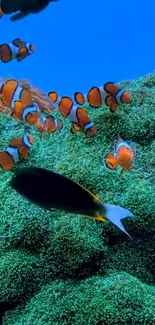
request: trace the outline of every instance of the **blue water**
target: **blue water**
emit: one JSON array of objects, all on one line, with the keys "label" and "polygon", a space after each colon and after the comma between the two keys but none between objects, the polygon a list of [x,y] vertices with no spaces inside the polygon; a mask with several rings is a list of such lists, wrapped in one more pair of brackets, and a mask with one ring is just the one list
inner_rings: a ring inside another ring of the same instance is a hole
[{"label": "blue water", "polygon": [[32,15],[20,21],[13,23],[9,21],[9,16],[5,16],[0,20],[1,28],[1,33],[0,42],[10,43],[14,38],[19,37],[23,40],[29,41],[36,46],[36,50],[35,54],[19,63],[15,61],[8,64],[1,64],[0,75],[4,77],[10,75],[18,79],[23,78],[29,79],[33,85],[39,87],[44,91],[57,90],[62,95],[71,95],[77,90],[85,92],[93,85],[101,85],[105,82],[112,80],[117,82],[123,79],[133,79],[139,76],[146,74],[154,69],[154,57],[155,49],[154,30],[155,4],[153,0],[148,1],[132,0],[128,1],[82,0],[61,0],[55,3],[52,3],[42,12],[36,15]]}]

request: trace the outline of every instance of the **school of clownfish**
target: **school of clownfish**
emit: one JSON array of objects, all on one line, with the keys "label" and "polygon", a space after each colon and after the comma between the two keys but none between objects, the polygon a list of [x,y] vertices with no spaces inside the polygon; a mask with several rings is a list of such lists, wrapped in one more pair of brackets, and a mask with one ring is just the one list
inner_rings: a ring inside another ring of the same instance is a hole
[{"label": "school of clownfish", "polygon": [[[52,91],[47,94],[47,98],[52,104],[54,108],[59,110],[63,118],[67,118],[71,124],[70,132],[73,134],[80,132],[90,137],[96,135],[96,128],[93,121],[91,121],[88,111],[83,108],[84,104],[88,103],[90,107],[96,109],[104,105],[108,106],[111,112],[115,112],[120,104],[131,103],[131,96],[129,92],[123,89],[122,89],[113,82],[106,82],[103,87],[92,87],[88,92],[86,96],[80,92],[75,92],[73,99],[66,96],[60,97],[56,91]],[[32,125],[42,134],[46,132],[51,133],[63,128],[63,122],[61,119],[57,119],[51,114],[46,117],[42,116],[38,105],[32,98],[30,90],[20,86],[18,81],[14,79],[9,79],[1,84],[0,93],[2,103],[11,109],[11,116],[14,118]],[[32,139],[33,139],[32,135],[26,135],[19,139],[13,139],[10,143],[6,150],[0,153],[0,165],[3,170],[11,170],[20,159],[28,159],[28,152],[33,142]],[[130,142],[126,142],[120,136],[114,145],[114,151],[105,155],[104,160],[105,166],[110,169],[116,169],[119,164],[122,168],[122,172],[132,169],[132,164],[135,157],[135,149],[132,147]],[[13,60],[20,62],[35,52],[35,46],[16,37],[10,44],[0,44],[0,61],[7,64]]]},{"label": "school of clownfish", "polygon": [[[128,217],[134,217],[133,213],[128,210],[116,205],[105,203],[99,198],[81,185],[62,175],[46,169],[33,166],[27,168],[17,169],[14,168],[19,161],[28,159],[29,155],[29,151],[34,142],[34,137],[30,134],[23,134],[22,138],[13,138],[6,149],[0,153],[0,167],[5,171],[14,169],[14,175],[10,182],[11,187],[18,193],[26,198],[31,202],[49,211],[55,210],[62,210],[71,213],[78,214],[104,222],[108,220],[131,238],[121,222],[122,219]],[[85,96],[82,92],[75,92],[73,98],[66,96],[60,97],[57,91],[50,91],[46,96],[45,101],[40,102],[33,94],[30,86],[22,84],[18,81],[14,79],[9,79],[0,83],[0,97],[2,104],[1,111],[6,112],[9,108],[11,113],[11,117],[15,119],[34,126],[41,135],[52,133],[59,129],[63,129],[63,121],[54,117],[51,113],[53,109],[58,109],[62,117],[68,119],[71,125],[70,130],[71,134],[82,133],[89,137],[95,136],[97,131],[94,122],[90,120],[89,112],[84,108],[86,103],[93,109],[99,108],[105,104],[113,114],[121,104],[126,104],[131,102],[131,94],[118,86],[113,82],[107,82],[101,87],[92,87]],[[10,19],[12,22],[22,19],[30,14],[36,14],[45,9],[50,3],[58,0],[0,0],[0,16],[13,14]],[[135,157],[135,149],[130,142],[124,140],[119,136],[117,140],[114,144],[114,151],[106,154],[103,160],[107,168],[114,170],[118,165],[122,167],[122,172],[129,170],[133,167],[133,161]],[[23,41],[19,38],[15,38],[10,44],[5,43],[0,45],[0,62],[9,64],[12,60],[16,60],[18,63],[30,56],[35,52],[35,46],[28,42]],[[43,103],[50,108],[50,114],[45,116],[40,115],[44,110]],[[49,187],[51,183],[57,185],[52,187],[49,193]],[[71,193],[72,200],[70,200],[69,193]],[[9,237],[7,235],[0,237]]]}]

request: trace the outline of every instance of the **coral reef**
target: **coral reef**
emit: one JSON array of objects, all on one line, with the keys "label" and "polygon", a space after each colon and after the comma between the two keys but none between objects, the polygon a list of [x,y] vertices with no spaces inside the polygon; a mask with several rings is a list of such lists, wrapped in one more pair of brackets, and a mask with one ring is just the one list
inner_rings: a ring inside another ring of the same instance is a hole
[{"label": "coral reef", "polygon": [[55,109],[54,107],[47,97],[47,94],[43,92],[37,88],[30,85],[29,81],[25,80],[20,80],[19,82],[21,87],[25,88],[28,87],[30,89],[32,97],[33,100],[38,104],[40,111],[46,114],[52,113],[50,112]]},{"label": "coral reef", "polygon": [[[94,325],[126,325],[155,324],[155,239],[155,202],[154,197],[155,179],[154,175],[155,157],[155,72],[134,81],[122,81],[119,86],[128,88],[132,96],[131,104],[121,105],[114,114],[105,106],[95,110],[85,106],[95,124],[97,131],[96,135],[90,138],[81,133],[73,135],[69,132],[70,128],[69,122],[64,118],[64,128],[47,136],[41,136],[33,127],[13,119],[10,115],[0,114],[0,131],[1,137],[0,150],[4,150],[12,137],[20,137],[26,129],[33,134],[35,140],[28,161],[19,163],[17,168],[33,165],[50,169],[68,176],[87,188],[106,202],[120,205],[134,212],[135,218],[124,220],[125,227],[134,239],[132,240],[108,221],[104,223],[62,212],[48,212],[30,203],[10,188],[9,181],[13,175],[13,171],[8,172],[0,171],[0,272],[0,299],[1,321],[2,325]],[[113,149],[113,144],[119,133],[124,139],[131,140],[136,150],[136,157],[133,170],[122,174],[119,168],[115,171],[104,168],[103,159],[105,154]],[[59,112],[53,111],[54,116],[60,116]],[[2,236],[9,233],[9,237]]]},{"label": "coral reef", "polygon": [[[39,89],[31,86],[28,80],[21,79],[23,80],[19,80],[19,85],[24,88],[29,88],[32,96],[32,100],[36,102],[38,105],[41,112],[46,114],[50,114],[52,110],[56,109],[54,107],[47,97],[47,94],[46,94]],[[10,108],[5,106],[0,99],[0,113],[8,113],[10,112]],[[8,76],[10,77],[4,79],[0,78],[0,83],[4,82],[9,79],[11,79],[11,76]]]}]

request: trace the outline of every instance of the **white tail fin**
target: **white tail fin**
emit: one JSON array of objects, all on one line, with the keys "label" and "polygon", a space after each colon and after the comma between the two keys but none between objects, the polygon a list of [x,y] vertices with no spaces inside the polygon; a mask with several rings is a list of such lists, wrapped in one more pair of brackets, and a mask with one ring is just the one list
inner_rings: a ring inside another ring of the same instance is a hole
[{"label": "white tail fin", "polygon": [[132,239],[132,237],[128,234],[123,225],[121,221],[121,219],[128,217],[134,217],[134,216],[130,211],[119,206],[114,205],[110,204],[104,204],[104,209],[105,207],[106,212],[104,216],[114,224],[121,230],[125,233]]}]

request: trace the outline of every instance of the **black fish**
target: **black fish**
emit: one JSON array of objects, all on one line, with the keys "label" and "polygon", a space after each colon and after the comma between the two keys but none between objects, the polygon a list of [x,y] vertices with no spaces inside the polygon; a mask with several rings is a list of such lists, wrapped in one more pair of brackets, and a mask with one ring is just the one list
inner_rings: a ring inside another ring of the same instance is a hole
[{"label": "black fish", "polygon": [[15,12],[18,12],[10,18],[13,21],[23,18],[31,13],[37,13],[45,9],[48,5],[51,2],[60,1],[58,0],[1,0],[1,8],[4,14],[11,14]]},{"label": "black fish", "polygon": [[98,220],[105,221],[108,219],[123,231],[130,237],[131,237],[126,231],[122,223],[121,224],[121,219],[127,217],[133,217],[133,214],[129,211],[121,207],[109,204],[104,204],[94,195],[86,189],[80,185],[68,178],[62,175],[45,169],[33,167],[28,167],[30,168],[25,168],[15,171],[15,175],[11,180],[10,185],[19,193],[24,196],[32,202],[40,206],[41,207],[52,211],[53,209],[62,210],[72,213],[79,214],[94,218]]}]

